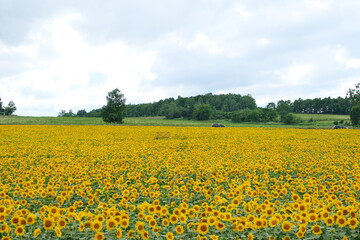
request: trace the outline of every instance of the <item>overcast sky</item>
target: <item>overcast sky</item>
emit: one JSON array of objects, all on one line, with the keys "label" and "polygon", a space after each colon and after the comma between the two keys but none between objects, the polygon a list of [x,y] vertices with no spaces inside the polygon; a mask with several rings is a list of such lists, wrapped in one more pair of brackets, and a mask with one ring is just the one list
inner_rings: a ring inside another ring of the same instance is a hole
[{"label": "overcast sky", "polygon": [[106,94],[117,87],[124,93],[127,103],[147,103],[170,97],[182,96],[187,97],[211,92],[215,94],[224,93],[251,94],[259,106],[264,106],[269,102],[289,99],[345,96],[347,90],[360,81],[360,1],[356,0],[272,0],[195,0],[191,1],[175,0],[0,0],[0,96],[5,104],[12,100],[18,109],[14,114],[28,116],[55,116],[63,109],[76,111],[82,109],[90,110],[106,105]]}]

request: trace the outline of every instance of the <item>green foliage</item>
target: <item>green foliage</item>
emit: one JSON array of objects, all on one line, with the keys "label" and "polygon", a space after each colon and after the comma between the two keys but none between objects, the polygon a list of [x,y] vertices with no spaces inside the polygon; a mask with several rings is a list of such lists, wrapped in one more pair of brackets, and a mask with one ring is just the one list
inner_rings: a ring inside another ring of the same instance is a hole
[{"label": "green foliage", "polygon": [[101,114],[104,121],[104,122],[111,123],[117,123],[121,124],[123,123],[123,119],[125,115],[125,111],[126,107],[125,104],[126,98],[125,100],[124,96],[118,88],[117,88],[108,93],[108,94],[106,98],[107,102],[108,103],[104,106],[102,108]]},{"label": "green foliage", "polygon": [[300,98],[296,100],[292,103],[292,111],[295,113],[301,113],[324,114],[349,114],[351,106],[351,102],[349,98],[341,98],[343,97],[333,98],[328,97],[326,98],[322,98],[306,99],[304,100]]},{"label": "green foliage", "polygon": [[[168,116],[172,119],[171,108],[177,115],[180,111],[180,117],[190,119],[194,117],[194,112],[197,105],[201,105],[206,104],[210,105],[217,115],[218,111],[221,116],[227,115],[229,118],[230,114],[223,114],[238,110],[247,108],[252,109],[257,109],[255,99],[248,95],[243,96],[239,94],[224,94],[214,95],[211,93],[206,94],[188,97],[184,97],[178,96],[177,99],[169,98],[152,103],[136,104],[131,104],[127,105],[127,117],[154,116]],[[177,106],[177,110],[173,105],[170,105],[170,110],[168,105],[173,103]]]},{"label": "green foliage", "polygon": [[360,82],[356,84],[354,89],[352,89],[350,88],[347,93],[347,97],[350,101],[351,102],[351,106],[356,106],[354,105],[360,104]]},{"label": "green foliage", "polygon": [[9,116],[13,114],[17,109],[14,102],[12,101],[11,100],[5,108],[3,108],[3,104],[1,100],[1,97],[0,99],[0,114],[3,114]]},{"label": "green foliage", "polygon": [[245,122],[259,122],[261,119],[261,111],[258,109],[247,109],[249,108],[233,112],[231,120],[236,123]]},{"label": "green foliage", "polygon": [[281,121],[285,124],[289,125],[290,124],[297,124],[301,122],[301,119],[296,116],[295,114],[289,113],[281,116]]},{"label": "green foliage", "polygon": [[194,112],[194,119],[199,120],[208,120],[213,116],[214,112],[214,111],[210,105],[208,104],[200,104],[202,105],[197,105]]},{"label": "green foliage", "polygon": [[352,107],[351,110],[350,114],[350,118],[352,125],[356,125],[354,126],[360,125],[360,104],[357,105]]},{"label": "green foliage", "polygon": [[165,104],[161,107],[160,111],[161,115],[165,116],[168,119],[172,119],[181,117],[181,113],[180,108],[174,103],[176,102],[170,102],[172,103]]},{"label": "green foliage", "polygon": [[277,119],[278,115],[277,111],[271,108],[263,108],[259,109],[261,110],[261,119],[260,117],[261,122],[275,122]]},{"label": "green foliage", "polygon": [[70,109],[67,113],[65,110],[61,110],[58,114],[58,117],[75,117],[76,115],[74,114],[72,109]]},{"label": "green foliage", "polygon": [[282,100],[278,101],[276,108],[276,110],[279,114],[281,118],[282,117],[286,115],[291,112],[292,112],[292,104],[290,100]]},{"label": "green foliage", "polygon": [[85,109],[81,109],[83,110],[78,110],[76,116],[81,117],[86,117],[87,113]]}]

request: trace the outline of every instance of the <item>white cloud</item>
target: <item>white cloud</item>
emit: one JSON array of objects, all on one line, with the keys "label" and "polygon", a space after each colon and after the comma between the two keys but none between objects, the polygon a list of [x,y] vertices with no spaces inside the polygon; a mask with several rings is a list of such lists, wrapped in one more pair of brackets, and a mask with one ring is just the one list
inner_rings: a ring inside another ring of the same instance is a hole
[{"label": "white cloud", "polygon": [[192,41],[189,41],[180,37],[177,33],[172,33],[171,32],[170,37],[175,44],[179,47],[184,48],[190,51],[200,51],[205,52],[210,55],[220,55],[224,53],[225,49],[218,44],[215,40],[211,39],[206,35],[202,33],[197,33]]},{"label": "white cloud", "polygon": [[[105,103],[105,97],[108,92],[117,87],[131,100],[143,101],[148,100],[142,96],[143,92],[147,92],[152,89],[143,89],[142,81],[152,81],[158,77],[151,69],[156,60],[156,52],[148,50],[143,51],[119,41],[110,42],[99,46],[92,46],[88,44],[78,31],[71,26],[74,21],[81,19],[81,14],[71,14],[55,19],[51,22],[46,24],[36,34],[36,41],[29,44],[16,47],[11,47],[1,44],[1,52],[9,54],[16,53],[25,57],[26,64],[31,64],[31,68],[15,75],[1,79],[1,84],[5,86],[4,92],[9,99],[20,99],[16,101],[20,113],[36,115],[42,113],[31,113],[20,109],[30,109],[33,104],[45,104],[52,107],[51,115],[56,115],[61,109],[80,108],[87,105],[98,107]],[[90,74],[95,71],[105,74],[107,78],[95,85],[89,86]],[[50,46],[54,52],[50,57],[38,58],[40,49],[45,46]],[[32,92],[40,92],[52,93],[46,101],[36,99],[36,96],[32,96]],[[28,92],[24,93],[17,92],[19,88],[26,88]],[[26,101],[21,100],[24,97]]]},{"label": "white cloud", "polygon": [[296,85],[305,84],[312,81],[313,80],[311,77],[311,73],[314,69],[314,65],[312,64],[304,64],[294,63],[290,66],[279,70],[277,70],[274,72],[278,77],[281,81],[282,84],[287,85]]},{"label": "white cloud", "polygon": [[240,3],[236,3],[231,9],[231,12],[235,13],[238,17],[243,18],[249,18],[253,16],[255,14],[249,10],[244,4]]},{"label": "white cloud", "polygon": [[335,50],[334,56],[334,60],[338,62],[343,65],[345,69],[360,68],[360,58],[347,57],[347,52],[345,48],[340,46]]}]

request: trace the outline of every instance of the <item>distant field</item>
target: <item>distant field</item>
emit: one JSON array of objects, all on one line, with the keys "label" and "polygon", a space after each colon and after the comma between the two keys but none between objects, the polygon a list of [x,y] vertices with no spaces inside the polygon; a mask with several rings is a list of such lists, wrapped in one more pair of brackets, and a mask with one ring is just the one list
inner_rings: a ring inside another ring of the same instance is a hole
[{"label": "distant field", "polygon": [[[216,122],[224,125],[228,127],[289,127],[312,128],[331,128],[334,124],[335,121],[339,121],[341,125],[349,124],[350,120],[348,115],[310,114],[295,114],[302,119],[302,122],[296,125],[285,125],[281,123],[233,123],[228,120],[216,120],[200,121],[181,119],[177,119],[169,120],[162,117],[148,117],[126,118],[124,120],[124,125],[135,126],[192,126],[207,127]],[[5,125],[107,125],[101,118],[64,117],[33,117],[11,116],[0,116],[0,124]]]}]

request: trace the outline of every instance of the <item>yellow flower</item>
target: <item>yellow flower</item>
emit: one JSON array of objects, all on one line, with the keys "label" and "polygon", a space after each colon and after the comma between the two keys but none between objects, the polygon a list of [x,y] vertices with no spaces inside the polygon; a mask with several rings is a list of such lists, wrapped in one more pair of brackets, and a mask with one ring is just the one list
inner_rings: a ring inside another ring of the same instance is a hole
[{"label": "yellow flower", "polygon": [[25,234],[25,230],[23,226],[17,226],[15,230],[16,237],[17,236],[23,236]]},{"label": "yellow flower", "polygon": [[316,224],[317,225],[314,225],[311,227],[312,231],[313,234],[316,235],[321,235],[322,233],[322,231],[321,226]]},{"label": "yellow flower", "polygon": [[166,236],[166,240],[174,240],[175,238],[174,234],[171,232],[167,232]]},{"label": "yellow flower", "polygon": [[178,224],[175,228],[176,233],[179,234],[183,234],[184,233],[184,229],[183,226],[179,225]]},{"label": "yellow flower", "polygon": [[284,221],[282,224],[282,231],[284,232],[288,232],[292,230],[292,224],[288,221]]},{"label": "yellow flower", "polygon": [[201,234],[202,235],[204,235],[208,233],[209,229],[209,225],[206,223],[199,223],[197,227],[197,232]]},{"label": "yellow flower", "polygon": [[356,218],[349,218],[347,223],[350,228],[353,229],[357,228],[359,224],[359,220]]},{"label": "yellow flower", "polygon": [[41,230],[42,229],[38,228],[34,230],[33,235],[36,239],[41,233]]},{"label": "yellow flower", "polygon": [[119,227],[116,231],[116,237],[119,239],[123,236],[122,229],[120,228]]},{"label": "yellow flower", "polygon": [[137,223],[136,221],[135,227],[137,231],[137,232],[142,233],[144,230],[145,232],[145,226],[144,222],[140,221],[138,221]]},{"label": "yellow flower", "polygon": [[101,232],[97,232],[94,236],[94,240],[101,240],[105,239],[104,234]]},{"label": "yellow flower", "polygon": [[101,231],[103,226],[102,227],[102,222],[96,220],[90,223],[90,227],[93,231],[97,232]]},{"label": "yellow flower", "polygon": [[51,218],[45,218],[43,221],[43,225],[45,230],[52,230],[54,226],[54,220]]}]

